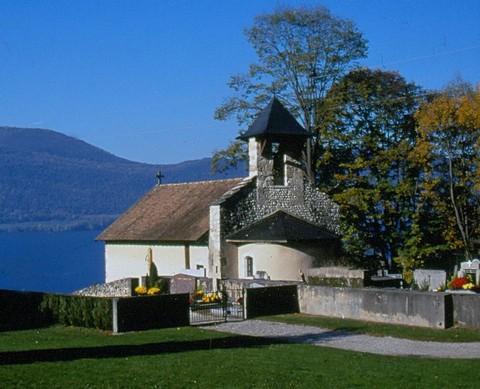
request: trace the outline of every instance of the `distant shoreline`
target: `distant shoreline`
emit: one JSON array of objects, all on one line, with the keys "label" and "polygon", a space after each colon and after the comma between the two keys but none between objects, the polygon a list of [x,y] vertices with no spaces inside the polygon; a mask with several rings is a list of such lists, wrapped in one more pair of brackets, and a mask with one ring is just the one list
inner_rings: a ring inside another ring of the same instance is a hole
[{"label": "distant shoreline", "polygon": [[55,220],[41,221],[2,223],[0,225],[0,233],[27,232],[56,232],[79,231],[85,231],[102,230],[109,226],[113,221],[119,217],[119,215],[102,215],[100,216],[91,216],[74,220]]}]

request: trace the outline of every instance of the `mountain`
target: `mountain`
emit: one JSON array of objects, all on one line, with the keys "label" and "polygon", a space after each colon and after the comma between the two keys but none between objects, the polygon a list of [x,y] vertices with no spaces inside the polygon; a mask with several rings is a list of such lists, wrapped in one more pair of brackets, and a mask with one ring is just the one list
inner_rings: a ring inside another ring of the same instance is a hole
[{"label": "mountain", "polygon": [[132,205],[157,183],[156,172],[161,171],[163,176],[162,183],[186,182],[246,176],[246,169],[231,170],[226,173],[211,174],[209,158],[175,164],[157,165],[135,162],[120,158],[85,142],[52,130],[6,127],[0,127],[0,231],[94,229],[105,227]]}]

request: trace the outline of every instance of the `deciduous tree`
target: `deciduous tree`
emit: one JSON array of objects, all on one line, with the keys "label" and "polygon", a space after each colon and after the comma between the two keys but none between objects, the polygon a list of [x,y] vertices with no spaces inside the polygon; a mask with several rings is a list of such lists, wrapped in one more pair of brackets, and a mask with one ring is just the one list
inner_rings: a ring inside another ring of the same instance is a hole
[{"label": "deciduous tree", "polygon": [[416,156],[424,160],[422,189],[424,198],[434,198],[432,205],[441,219],[443,227],[442,235],[451,250],[462,250],[467,258],[471,259],[478,251],[480,243],[479,237],[480,231],[480,85],[474,87],[457,79],[429,101],[422,105],[416,114],[419,140],[416,151]]},{"label": "deciduous tree", "polygon": [[[216,118],[222,120],[235,117],[241,126],[248,125],[260,110],[264,108],[275,94],[306,128],[313,133],[312,156],[311,161],[315,161],[319,154],[319,141],[318,136],[320,115],[318,111],[320,103],[333,83],[356,65],[356,61],[366,56],[367,48],[366,41],[353,22],[332,15],[327,8],[317,6],[300,8],[285,8],[272,13],[257,16],[252,27],[245,30],[246,37],[256,51],[258,62],[250,65],[248,73],[236,75],[231,78],[229,85],[236,93],[218,108],[215,113]],[[242,147],[234,143],[226,150],[215,152],[214,163],[226,159],[234,163],[242,157]],[[307,166],[307,170],[311,172],[311,166]]]},{"label": "deciduous tree", "polygon": [[416,205],[416,186],[419,170],[409,163],[406,157],[415,145],[416,135],[413,116],[419,102],[421,89],[413,83],[408,83],[398,73],[376,70],[361,69],[351,71],[332,87],[323,103],[322,110],[324,118],[320,134],[321,157],[316,161],[320,188],[331,195],[341,207],[342,227],[344,248],[353,256],[364,260],[364,265],[377,266],[379,261],[389,262],[398,254],[412,226],[412,218]]}]

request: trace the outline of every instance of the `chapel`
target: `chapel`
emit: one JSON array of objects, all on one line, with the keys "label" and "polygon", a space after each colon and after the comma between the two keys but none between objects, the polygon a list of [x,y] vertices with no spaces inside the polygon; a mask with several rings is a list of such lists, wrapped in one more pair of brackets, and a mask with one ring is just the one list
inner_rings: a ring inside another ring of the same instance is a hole
[{"label": "chapel", "polygon": [[96,238],[105,242],[105,282],[124,278],[144,276],[147,271],[146,258],[154,263],[160,276],[171,276],[182,273],[211,278],[291,280],[298,280],[298,274],[310,268],[333,265],[338,259],[340,245],[339,234],[339,207],[328,196],[317,189],[306,176],[302,151],[310,135],[275,96],[240,138],[248,144],[248,177],[231,179],[173,184],[158,184]]}]

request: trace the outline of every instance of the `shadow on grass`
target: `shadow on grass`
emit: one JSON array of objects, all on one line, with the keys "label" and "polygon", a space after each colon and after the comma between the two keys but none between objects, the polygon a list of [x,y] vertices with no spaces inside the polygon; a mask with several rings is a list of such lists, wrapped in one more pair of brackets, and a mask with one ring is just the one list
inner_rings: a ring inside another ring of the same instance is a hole
[{"label": "shadow on grass", "polygon": [[5,365],[28,364],[38,362],[53,362],[70,361],[82,359],[122,358],[126,357],[154,355],[202,350],[221,349],[256,347],[261,347],[273,344],[280,344],[286,342],[281,340],[247,336],[227,336],[229,337],[192,341],[152,343],[137,345],[121,345],[92,347],[70,348],[47,349],[5,352],[0,352],[0,365]]},{"label": "shadow on grass", "polygon": [[344,339],[358,334],[341,330],[333,330],[329,331],[315,332],[309,333],[305,333],[297,335],[285,335],[271,336],[270,339],[273,339],[288,343],[302,343],[313,344],[311,343],[327,344],[330,342],[342,339]]},{"label": "shadow on grass", "polygon": [[332,329],[332,331],[343,332],[347,332],[357,334],[365,334],[368,329],[368,327],[366,326],[344,326],[340,327],[336,327],[335,329]]},{"label": "shadow on grass", "polygon": [[327,343],[333,341],[350,337],[356,335],[350,332],[342,331],[334,330],[336,331],[328,331],[320,333],[310,333],[302,335],[285,337],[284,340],[288,340],[289,342],[302,343],[318,342]]}]

